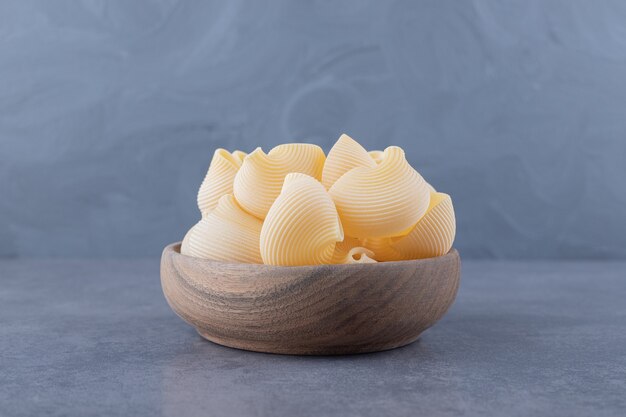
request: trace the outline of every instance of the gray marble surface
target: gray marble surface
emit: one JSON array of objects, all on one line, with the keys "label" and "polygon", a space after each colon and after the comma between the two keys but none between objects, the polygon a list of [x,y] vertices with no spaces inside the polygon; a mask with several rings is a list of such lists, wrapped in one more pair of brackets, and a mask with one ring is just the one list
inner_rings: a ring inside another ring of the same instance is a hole
[{"label": "gray marble surface", "polygon": [[447,316],[412,345],[384,353],[339,357],[292,357],[238,351],[206,342],[170,311],[161,293],[157,260],[136,261],[0,261],[0,415],[4,417],[41,415],[64,416],[116,415],[125,416],[374,416],[455,415],[506,416],[626,416],[626,263],[580,262],[561,263],[464,262],[461,287],[457,301]]}]

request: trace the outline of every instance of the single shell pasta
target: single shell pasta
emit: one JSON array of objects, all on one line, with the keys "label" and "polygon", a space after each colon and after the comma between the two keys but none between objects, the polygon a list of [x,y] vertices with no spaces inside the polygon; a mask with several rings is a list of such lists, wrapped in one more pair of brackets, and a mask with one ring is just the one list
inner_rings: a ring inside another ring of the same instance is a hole
[{"label": "single shell pasta", "polygon": [[227,150],[219,148],[215,151],[206,175],[199,189],[197,196],[197,201],[200,212],[205,216],[216,207],[219,199],[224,195],[233,193],[233,184],[235,176],[241,166],[242,156],[246,154],[240,151],[236,151],[231,154]]},{"label": "single shell pasta", "polygon": [[347,264],[356,263],[378,263],[374,258],[374,253],[370,250],[366,248],[360,247],[354,247],[348,251],[348,253],[344,259],[341,263]]},{"label": "single shell pasta", "polygon": [[[368,153],[373,160],[378,164],[382,161],[384,152],[379,150],[375,150],[373,151],[369,151]],[[436,192],[435,188],[428,182],[427,181],[427,186],[430,192],[432,193]]]},{"label": "single shell pasta", "polygon": [[366,238],[361,241],[361,246],[362,246],[374,252],[374,259],[380,262],[393,261],[401,260],[402,258],[401,254],[391,247],[391,238]]},{"label": "single shell pasta", "polygon": [[239,150],[235,150],[237,151],[232,152],[232,155],[241,162],[243,162],[244,159],[247,155],[247,153]]},{"label": "single shell pasta", "polygon": [[191,228],[183,240],[181,247],[181,254],[190,256],[224,262],[259,263],[263,263],[259,248],[259,241],[262,225],[260,220],[244,211],[237,203],[232,194],[221,196],[216,207]]},{"label": "single shell pasta", "polygon": [[374,160],[376,164],[378,164],[382,161],[384,152],[379,150],[372,150],[374,151],[369,151],[368,153],[373,160]]},{"label": "single shell pasta", "polygon": [[456,222],[452,201],[449,195],[442,193],[432,193],[429,207],[426,213],[406,236],[391,239],[391,247],[401,255],[401,259],[417,259],[441,256],[446,254],[451,248],[455,238]]},{"label": "single shell pasta", "polygon": [[322,177],[322,184],[328,189],[344,174],[354,168],[359,167],[375,167],[376,163],[362,146],[346,134],[342,134],[330,151],[327,157],[323,168]]},{"label": "single shell pasta", "polygon": [[381,162],[375,167],[355,167],[339,178],[329,190],[341,219],[346,234],[358,238],[374,238],[399,236],[407,233],[426,212],[431,197],[426,181],[409,165],[401,148],[391,145],[384,152]]},{"label": "single shell pasta", "polygon": [[342,227],[335,206],[323,185],[316,179],[307,175],[299,173],[290,173],[285,178],[282,190],[272,205],[268,212],[262,227],[260,237],[260,251],[263,262],[267,264],[289,266],[323,264],[331,263],[335,249],[336,243],[344,239]]},{"label": "single shell pasta", "polygon": [[266,155],[260,147],[248,155],[247,155],[235,177],[233,188],[236,199],[245,210],[260,219],[264,219],[273,203],[280,193],[286,175],[293,172],[306,174],[320,181],[325,160],[324,152],[318,145],[296,143],[280,145],[274,148]]},{"label": "single shell pasta", "polygon": [[367,248],[361,247],[358,239],[347,237],[346,236],[342,242],[337,242],[331,263],[336,264],[365,263],[376,263],[374,252]]}]

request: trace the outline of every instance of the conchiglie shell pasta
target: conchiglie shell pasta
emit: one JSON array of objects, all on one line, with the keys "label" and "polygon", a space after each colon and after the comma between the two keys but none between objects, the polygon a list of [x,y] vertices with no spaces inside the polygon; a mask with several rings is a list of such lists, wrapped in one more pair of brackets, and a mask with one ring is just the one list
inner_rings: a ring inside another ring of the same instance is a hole
[{"label": "conchiglie shell pasta", "polygon": [[232,155],[241,162],[243,162],[244,159],[247,155],[247,153],[239,150],[237,150],[233,152]]},{"label": "conchiglie shell pasta", "polygon": [[224,195],[233,193],[233,184],[235,176],[241,165],[241,151],[236,151],[232,154],[225,150],[220,148],[215,151],[207,173],[199,189],[197,196],[197,200],[198,206],[203,216],[207,214],[216,207],[219,199]]},{"label": "conchiglie shell pasta", "polygon": [[318,180],[321,178],[325,157],[323,150],[318,146],[304,143],[279,145],[266,154],[259,148],[246,156],[239,171],[235,177],[234,184],[234,194],[237,200],[246,211],[261,219],[265,218],[270,207],[280,193],[286,175],[293,172],[306,174]]},{"label": "conchiglie shell pasta", "polygon": [[401,260],[402,258],[401,254],[391,247],[391,238],[366,238],[361,241],[361,246],[362,246],[374,252],[374,259],[380,262],[393,261]]},{"label": "conchiglie shell pasta", "polygon": [[350,170],[357,167],[375,167],[376,163],[362,146],[346,134],[342,134],[330,151],[326,159],[322,175],[322,184],[328,189],[344,174]]},{"label": "conchiglie shell pasta", "polygon": [[[379,150],[375,150],[367,152],[370,156],[377,164],[381,162],[383,158],[384,152]],[[436,192],[435,188],[429,183],[427,181],[427,186],[430,192],[432,193]]]},{"label": "conchiglie shell pasta", "polygon": [[336,264],[365,263],[376,263],[374,252],[369,249],[360,246],[360,241],[354,238],[345,237],[342,242],[337,242],[331,263]]},{"label": "conchiglie shell pasta", "polygon": [[381,162],[383,157],[384,152],[379,150],[372,150],[374,151],[369,151],[368,153],[370,156],[375,162],[377,164]]},{"label": "conchiglie shell pasta", "polygon": [[220,198],[215,209],[203,217],[201,221],[191,228],[185,237],[181,247],[181,254],[190,256],[218,261],[248,263],[262,263],[259,247],[259,241],[262,225],[261,221],[243,210],[232,195],[226,195]]},{"label": "conchiglie shell pasta", "polygon": [[292,173],[286,176],[282,190],[269,210],[261,231],[260,240],[260,249],[262,258],[265,264],[290,266],[303,265],[326,264],[331,263],[336,243],[343,240],[343,233],[340,221],[334,205],[326,190],[319,181],[307,175],[299,173]]},{"label": "conchiglie shell pasta", "polygon": [[350,249],[345,257],[341,263],[347,264],[356,263],[378,263],[374,258],[374,254],[371,250],[361,247],[355,247]]},{"label": "conchiglie shell pasta", "polygon": [[407,233],[417,222],[427,210],[430,198],[430,194],[425,180],[409,165],[401,148],[392,146],[385,149],[381,162],[375,167],[360,167],[350,170],[337,180],[329,192],[337,208],[346,234],[359,238],[374,238],[399,236]]},{"label": "conchiglie shell pasta", "polygon": [[397,252],[401,254],[402,259],[416,259],[434,257],[445,255],[451,249],[455,236],[456,224],[454,211],[451,199],[449,195],[442,193],[433,193],[428,210],[411,231],[406,236],[391,239],[391,245]]}]

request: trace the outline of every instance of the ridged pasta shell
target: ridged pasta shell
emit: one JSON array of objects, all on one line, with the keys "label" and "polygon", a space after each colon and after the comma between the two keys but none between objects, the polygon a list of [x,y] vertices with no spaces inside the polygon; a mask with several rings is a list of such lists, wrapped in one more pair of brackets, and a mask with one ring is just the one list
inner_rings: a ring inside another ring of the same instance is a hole
[{"label": "ridged pasta shell", "polygon": [[433,193],[431,197],[430,204],[427,212],[418,222],[412,230],[405,236],[391,239],[391,245],[397,252],[401,254],[402,259],[417,259],[435,257],[445,255],[451,249],[455,236],[456,224],[454,210],[450,196],[443,193]]},{"label": "ridged pasta shell", "polygon": [[307,175],[299,173],[291,173],[286,176],[282,190],[269,210],[261,231],[260,240],[260,249],[262,258],[265,264],[291,266],[302,265],[326,264],[331,263],[336,243],[343,240],[343,233],[340,221],[332,200],[323,186],[319,181]]},{"label": "ridged pasta shell", "polygon": [[261,219],[265,218],[272,204],[280,193],[286,175],[293,172],[306,174],[318,180],[321,178],[325,157],[323,150],[317,145],[298,143],[280,145],[274,148],[266,155],[260,147],[246,156],[239,171],[235,177],[234,184],[234,194],[237,200],[246,211]]},{"label": "ridged pasta shell", "polygon": [[356,239],[348,237],[345,237],[343,241],[336,244],[331,263],[336,264],[367,263],[376,263],[374,252],[366,248],[359,246],[360,242]]},{"label": "ridged pasta shell", "polygon": [[[368,152],[371,158],[378,164],[382,161],[384,153],[383,151],[378,150],[374,150]],[[435,188],[427,181],[427,185],[430,192],[432,193],[436,192]]]},{"label": "ridged pasta shell", "polygon": [[322,184],[328,189],[344,174],[354,168],[359,167],[375,167],[376,163],[374,161],[363,147],[349,136],[343,133],[329,152],[323,168],[322,179]]},{"label": "ridged pasta shell", "polygon": [[[383,157],[384,152],[379,150],[369,151],[370,156],[375,160],[377,164],[381,162]],[[432,193],[436,192],[435,188],[427,181],[426,181],[429,191]]]},{"label": "ridged pasta shell", "polygon": [[204,216],[214,209],[217,205],[219,199],[224,195],[233,193],[233,184],[235,176],[241,165],[242,160],[240,154],[246,154],[240,151],[236,151],[231,154],[227,150],[219,148],[215,151],[206,175],[199,189],[197,196],[197,202],[201,213]]},{"label": "ridged pasta shell", "polygon": [[376,164],[378,164],[382,161],[384,152],[379,150],[372,150],[374,151],[369,151],[368,153],[373,160],[374,160]]},{"label": "ridged pasta shell", "polygon": [[345,233],[358,238],[399,236],[408,232],[417,222],[427,210],[430,196],[425,180],[409,165],[401,148],[391,145],[384,152],[382,161],[375,168],[365,167],[354,168],[338,179],[329,191],[341,218]]},{"label": "ridged pasta shell", "polygon": [[181,254],[195,257],[226,262],[253,263],[262,263],[259,247],[259,241],[262,225],[260,220],[244,211],[237,203],[233,195],[225,195],[220,198],[216,207],[191,228],[183,240]]},{"label": "ridged pasta shell", "polygon": [[247,155],[247,153],[239,150],[235,150],[237,151],[232,152],[232,155],[241,162],[243,162],[244,159]]},{"label": "ridged pasta shell", "polygon": [[362,246],[374,252],[374,259],[380,262],[395,261],[403,259],[400,253],[399,253],[391,247],[391,238],[366,238],[361,241],[361,246]]}]

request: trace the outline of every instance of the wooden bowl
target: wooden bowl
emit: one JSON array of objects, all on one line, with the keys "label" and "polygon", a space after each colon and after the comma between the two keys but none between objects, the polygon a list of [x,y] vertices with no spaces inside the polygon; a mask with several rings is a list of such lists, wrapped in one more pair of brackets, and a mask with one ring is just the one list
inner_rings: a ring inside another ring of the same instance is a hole
[{"label": "wooden bowl", "polygon": [[460,280],[460,257],[455,248],[442,257],[419,260],[370,264],[324,265],[293,267],[282,267],[252,264],[230,264],[194,258],[180,254],[180,242],[164,248],[161,261],[161,281],[164,294],[171,308],[185,321],[195,327],[201,336],[220,345],[260,352],[315,355],[372,352],[395,348],[411,343],[443,316],[455,299]]}]

